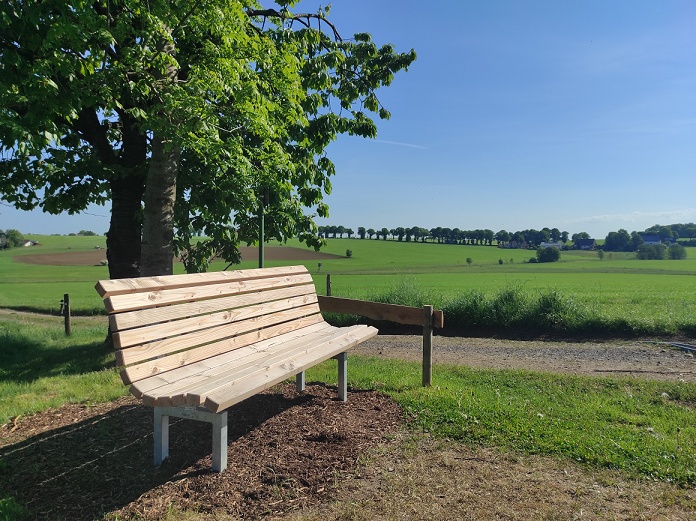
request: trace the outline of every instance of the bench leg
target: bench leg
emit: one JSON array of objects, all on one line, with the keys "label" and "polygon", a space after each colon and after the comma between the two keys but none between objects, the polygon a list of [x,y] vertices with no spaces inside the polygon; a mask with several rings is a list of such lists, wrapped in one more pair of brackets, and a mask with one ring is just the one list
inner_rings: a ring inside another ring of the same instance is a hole
[{"label": "bench leg", "polygon": [[169,456],[169,416],[208,422],[212,424],[212,442],[213,446],[212,461],[212,471],[221,472],[227,468],[227,442],[228,438],[227,419],[227,410],[220,413],[213,413],[203,409],[183,406],[179,407],[154,407],[154,462],[157,467]]},{"label": "bench leg", "polygon": [[338,364],[338,399],[342,401],[347,402],[347,352],[344,352],[336,356]]},{"label": "bench leg", "polygon": [[305,386],[306,382],[305,377],[305,373],[303,370],[302,372],[297,374],[296,377],[296,390],[297,392],[301,392],[305,390]]},{"label": "bench leg", "polygon": [[154,407],[154,462],[155,466],[159,466],[169,456],[169,415],[165,414],[163,408],[159,407]]},{"label": "bench leg", "polygon": [[227,431],[228,427],[227,420],[227,411],[223,411],[222,413],[215,414],[212,419],[213,433],[213,443],[212,466],[212,470],[215,472],[223,472],[227,467],[227,442],[228,436]]}]

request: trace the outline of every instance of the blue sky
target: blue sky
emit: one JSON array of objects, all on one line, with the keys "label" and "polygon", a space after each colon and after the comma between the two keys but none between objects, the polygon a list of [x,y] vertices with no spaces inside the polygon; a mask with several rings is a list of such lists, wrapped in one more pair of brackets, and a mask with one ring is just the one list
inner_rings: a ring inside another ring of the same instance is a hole
[{"label": "blue sky", "polygon": [[[343,136],[329,148],[329,155],[337,164],[332,193],[327,199],[332,216],[320,223],[371,228],[407,226],[505,229],[512,231],[549,226],[575,233],[585,230],[598,239],[619,228],[640,231],[656,223],[696,222],[696,2],[691,0],[629,1],[497,1],[333,0],[330,18],[346,38],[357,32],[370,32],[377,43],[393,43],[400,52],[414,48],[419,56],[407,73],[399,73],[391,86],[378,92],[381,102],[393,113],[390,121],[381,121],[376,141]],[[16,228],[25,233],[66,233],[89,229],[102,234],[108,227],[108,208],[92,207],[85,216],[49,216],[39,213],[23,213],[0,205],[0,229]],[[318,2],[303,0],[298,10],[315,11]]]}]

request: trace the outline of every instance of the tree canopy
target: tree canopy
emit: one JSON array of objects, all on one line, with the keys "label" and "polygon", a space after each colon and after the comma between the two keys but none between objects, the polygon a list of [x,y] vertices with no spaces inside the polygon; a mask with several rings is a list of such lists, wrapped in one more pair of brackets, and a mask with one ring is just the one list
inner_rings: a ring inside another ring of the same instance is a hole
[{"label": "tree canopy", "polygon": [[415,52],[399,53],[389,44],[378,48],[367,33],[344,40],[324,9],[305,14],[290,12],[296,1],[278,1],[279,9],[265,9],[254,0],[42,0],[8,0],[0,5],[0,196],[23,210],[39,208],[50,213],[83,211],[90,203],[112,202],[112,215],[106,243],[111,277],[170,273],[174,252],[181,255],[189,271],[204,269],[213,255],[237,262],[240,242],[252,243],[260,236],[256,216],[263,208],[268,236],[282,240],[293,235],[316,247],[320,244],[311,215],[328,216],[322,195],[330,193],[334,166],[324,150],[340,133],[369,137],[377,135],[373,116],[390,117],[374,92],[415,60]]}]

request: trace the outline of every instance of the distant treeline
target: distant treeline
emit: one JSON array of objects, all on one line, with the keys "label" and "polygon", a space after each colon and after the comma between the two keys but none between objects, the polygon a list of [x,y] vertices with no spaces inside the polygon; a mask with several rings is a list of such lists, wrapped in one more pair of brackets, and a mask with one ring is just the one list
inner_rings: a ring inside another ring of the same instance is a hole
[{"label": "distant treeline", "polygon": [[[413,241],[468,245],[493,245],[494,241],[499,245],[512,245],[523,248],[535,248],[543,243],[554,242],[565,246],[569,241],[573,243],[583,239],[590,240],[594,239],[586,232],[581,232],[570,235],[567,231],[545,227],[540,230],[530,229],[513,232],[502,230],[495,232],[489,229],[463,230],[459,228],[438,227],[429,229],[421,227],[373,228],[358,227],[357,233],[351,228],[330,225],[317,227],[319,235],[324,238],[357,237],[361,239],[392,240],[409,242]],[[670,244],[679,240],[680,244],[686,246],[696,246],[696,223],[655,225],[641,232],[635,231],[630,233],[624,229],[609,233],[604,239],[604,243],[600,248],[606,251],[637,251],[645,242],[645,237],[657,237],[661,243]]]}]

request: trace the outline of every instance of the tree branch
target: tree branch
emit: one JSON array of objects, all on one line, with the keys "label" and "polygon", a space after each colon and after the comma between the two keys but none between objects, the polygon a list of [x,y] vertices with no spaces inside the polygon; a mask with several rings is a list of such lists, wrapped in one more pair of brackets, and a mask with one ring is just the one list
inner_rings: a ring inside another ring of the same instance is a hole
[{"label": "tree branch", "polygon": [[249,9],[245,12],[249,17],[278,18],[284,21],[296,21],[308,28],[311,28],[311,20],[315,20],[326,23],[332,30],[334,39],[339,42],[343,41],[335,25],[331,22],[321,13],[305,13],[299,14],[283,13],[274,9]]}]

